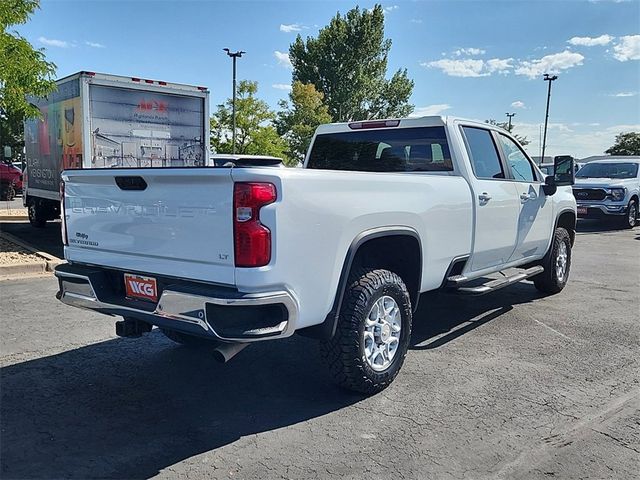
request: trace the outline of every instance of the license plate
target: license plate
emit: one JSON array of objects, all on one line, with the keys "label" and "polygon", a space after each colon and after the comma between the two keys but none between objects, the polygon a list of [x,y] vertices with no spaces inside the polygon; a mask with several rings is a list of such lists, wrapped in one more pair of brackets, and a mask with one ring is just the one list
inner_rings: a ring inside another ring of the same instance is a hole
[{"label": "license plate", "polygon": [[157,283],[155,278],[124,273],[124,279],[127,297],[157,302]]},{"label": "license plate", "polygon": [[587,207],[577,207],[577,214],[580,215],[587,215]]}]

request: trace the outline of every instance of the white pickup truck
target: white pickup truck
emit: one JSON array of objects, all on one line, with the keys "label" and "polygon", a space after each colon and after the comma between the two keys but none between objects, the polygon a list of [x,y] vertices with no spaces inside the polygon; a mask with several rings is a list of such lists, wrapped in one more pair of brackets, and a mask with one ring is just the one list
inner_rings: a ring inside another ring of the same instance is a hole
[{"label": "white pickup truck", "polygon": [[157,325],[170,339],[186,344],[210,343],[224,362],[251,342],[285,338],[297,333],[322,339],[322,352],[336,381],[346,388],[371,394],[393,382],[408,350],[412,320],[421,293],[441,289],[465,295],[484,294],[529,277],[542,292],[557,293],[563,289],[569,276],[576,221],[576,204],[571,188],[574,171],[571,158],[556,161],[555,174],[545,178],[514,138],[498,127],[450,117],[428,117],[322,125],[316,132],[302,169],[244,166],[90,170],[63,171],[63,233],[67,263],[56,268],[60,289],[57,295],[63,303],[125,318],[115,324],[120,336],[138,336]]}]

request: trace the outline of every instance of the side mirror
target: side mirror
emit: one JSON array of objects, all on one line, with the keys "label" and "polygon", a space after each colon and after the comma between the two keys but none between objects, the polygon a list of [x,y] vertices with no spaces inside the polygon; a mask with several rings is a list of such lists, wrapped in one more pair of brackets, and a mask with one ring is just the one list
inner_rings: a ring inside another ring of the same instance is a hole
[{"label": "side mirror", "polygon": [[566,155],[554,157],[554,173],[553,177],[555,186],[569,186],[575,184],[575,174],[574,161],[573,157]]},{"label": "side mirror", "polygon": [[550,196],[554,195],[557,191],[557,187],[555,181],[555,177],[551,175],[550,175],[546,177],[545,178],[545,182],[542,188],[545,194],[545,195]]}]

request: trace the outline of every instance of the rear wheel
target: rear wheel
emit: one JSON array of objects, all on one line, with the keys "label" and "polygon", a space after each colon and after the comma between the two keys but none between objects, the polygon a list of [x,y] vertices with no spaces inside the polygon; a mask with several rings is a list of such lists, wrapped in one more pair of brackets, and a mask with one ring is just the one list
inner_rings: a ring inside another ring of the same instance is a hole
[{"label": "rear wheel", "polygon": [[571,266],[571,239],[566,229],[561,228],[556,228],[552,244],[549,251],[542,260],[541,265],[545,268],[544,272],[533,277],[534,285],[539,291],[552,294],[559,293],[565,286],[568,280]]},{"label": "rear wheel", "polygon": [[28,201],[27,209],[28,207],[28,215],[31,225],[38,228],[42,228],[46,226],[47,218],[45,210],[41,202],[36,199],[32,198]]},{"label": "rear wheel", "polygon": [[214,348],[220,343],[215,340],[210,340],[205,338],[187,334],[173,330],[165,329],[160,329],[162,333],[168,338],[176,343],[187,346],[194,347],[209,347]]},{"label": "rear wheel", "polygon": [[404,361],[408,349],[412,323],[412,313],[410,297],[404,282],[397,274],[383,269],[369,270],[356,271],[351,275],[340,313],[336,332],[333,338],[322,343],[321,351],[336,383],[344,388],[358,392],[369,394],[377,393],[390,385],[397,375]]},{"label": "rear wheel", "polygon": [[1,186],[0,191],[0,199],[6,201],[11,201],[15,198],[16,194],[15,188],[13,184],[12,183],[8,183]]}]

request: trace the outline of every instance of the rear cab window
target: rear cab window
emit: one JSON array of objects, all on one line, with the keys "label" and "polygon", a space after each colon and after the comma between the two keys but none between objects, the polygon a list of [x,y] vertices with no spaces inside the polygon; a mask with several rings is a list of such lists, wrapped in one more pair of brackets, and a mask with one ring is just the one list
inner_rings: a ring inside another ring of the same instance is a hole
[{"label": "rear cab window", "polygon": [[315,169],[379,172],[446,172],[453,171],[453,165],[444,126],[396,128],[375,129],[321,134],[317,135],[313,143],[306,168]]}]

